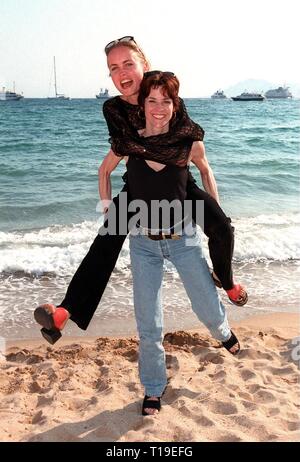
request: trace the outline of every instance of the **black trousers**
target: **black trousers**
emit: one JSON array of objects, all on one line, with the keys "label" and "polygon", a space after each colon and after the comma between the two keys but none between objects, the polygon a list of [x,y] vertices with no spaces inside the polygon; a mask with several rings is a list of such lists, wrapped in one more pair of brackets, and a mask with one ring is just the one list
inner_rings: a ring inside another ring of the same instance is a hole
[{"label": "black trousers", "polygon": [[[73,277],[69,285],[64,299],[59,306],[65,307],[71,314],[71,318],[81,329],[86,330],[100,301],[116,263],[126,237],[125,235],[102,235],[98,234],[90,248]],[[193,200],[193,218],[196,217],[196,200],[204,200],[204,232],[207,236],[210,256],[214,270],[221,282],[224,289],[231,289],[233,285],[232,266],[232,259],[234,243],[234,228],[230,225],[231,221],[224,213],[216,201],[207,193],[199,188],[191,175],[187,190],[187,199]],[[119,195],[113,199],[118,214]],[[127,192],[127,183],[120,192]],[[107,221],[102,225],[107,227]]]}]

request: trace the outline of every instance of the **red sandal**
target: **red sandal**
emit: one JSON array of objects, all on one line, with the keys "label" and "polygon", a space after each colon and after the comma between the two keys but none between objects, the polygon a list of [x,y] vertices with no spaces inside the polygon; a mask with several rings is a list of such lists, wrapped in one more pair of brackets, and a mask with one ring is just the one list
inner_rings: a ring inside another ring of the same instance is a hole
[{"label": "red sandal", "polygon": [[246,304],[248,300],[248,295],[245,289],[241,285],[237,284],[235,284],[233,288],[229,290],[225,290],[229,298],[232,303],[238,306],[242,306]]},{"label": "red sandal", "polygon": [[45,304],[36,308],[34,312],[34,318],[39,324],[43,326],[41,330],[42,336],[52,345],[62,336],[61,332],[70,316],[70,314],[65,308],[61,307],[56,307],[51,304]]}]

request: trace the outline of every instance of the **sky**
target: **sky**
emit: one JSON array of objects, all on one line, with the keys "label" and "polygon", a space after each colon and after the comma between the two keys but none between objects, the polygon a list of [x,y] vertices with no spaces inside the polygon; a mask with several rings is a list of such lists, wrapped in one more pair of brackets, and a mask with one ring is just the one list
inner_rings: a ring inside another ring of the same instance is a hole
[{"label": "sky", "polygon": [[184,97],[209,96],[218,89],[223,89],[246,79],[263,79],[278,85],[294,83],[300,85],[299,58],[299,25],[298,0],[204,0],[7,0],[0,0],[0,87],[12,88],[15,80],[16,91],[23,92],[25,97],[45,97],[53,95],[53,88],[50,84],[54,54],[56,58],[58,83],[58,90],[73,98],[94,97],[101,87],[108,87],[112,96],[117,93],[109,77],[103,50],[107,42],[126,35],[133,35],[150,59],[153,69],[169,70],[175,72],[181,83],[180,95]]}]

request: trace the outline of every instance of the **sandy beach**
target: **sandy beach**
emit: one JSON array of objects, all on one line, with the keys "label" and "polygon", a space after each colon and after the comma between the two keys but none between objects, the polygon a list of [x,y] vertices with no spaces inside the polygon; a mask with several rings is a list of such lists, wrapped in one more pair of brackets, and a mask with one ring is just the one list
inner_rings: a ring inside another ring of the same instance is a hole
[{"label": "sandy beach", "polygon": [[238,357],[233,357],[216,341],[211,338],[206,330],[178,331],[166,334],[165,339],[168,373],[168,385],[162,400],[162,410],[158,415],[144,418],[141,414],[143,391],[138,378],[137,364],[138,354],[138,342],[136,337],[109,338],[105,337],[62,338],[54,347],[41,340],[34,339],[8,342],[0,361],[0,441],[46,442],[64,441],[127,442],[240,442],[300,441],[299,410],[300,406],[299,371],[299,316],[294,313],[275,313],[252,317],[232,324],[243,348]]}]

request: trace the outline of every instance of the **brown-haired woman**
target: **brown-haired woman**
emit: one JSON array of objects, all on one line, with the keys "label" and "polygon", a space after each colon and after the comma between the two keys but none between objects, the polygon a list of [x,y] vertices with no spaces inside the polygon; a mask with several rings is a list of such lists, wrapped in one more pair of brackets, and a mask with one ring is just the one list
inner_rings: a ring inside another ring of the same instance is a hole
[{"label": "brown-haired woman", "polygon": [[[197,145],[199,141],[191,142],[187,141],[188,148],[183,156],[182,148],[178,147],[178,156],[174,155],[172,164],[166,164],[133,156],[125,157],[128,177],[128,186],[131,198],[139,210],[146,204],[147,216],[138,215],[139,219],[135,228],[130,231],[130,252],[133,281],[134,305],[139,338],[139,376],[145,392],[142,408],[142,415],[152,415],[160,410],[161,398],[167,383],[165,356],[163,345],[163,313],[161,299],[164,260],[168,260],[174,264],[181,278],[194,311],[198,318],[231,354],[237,354],[240,349],[239,342],[229,326],[225,309],[219,298],[205,259],[202,254],[200,239],[195,226],[182,220],[175,222],[174,215],[168,217],[170,225],[168,229],[163,227],[166,217],[162,217],[158,228],[152,228],[153,218],[156,213],[155,207],[165,200],[173,204],[183,211],[188,177],[188,165],[191,161],[198,167],[199,158]],[[146,139],[155,136],[163,136],[169,132],[170,124],[179,103],[178,97],[179,85],[178,79],[170,72],[155,71],[146,73],[141,84],[138,100],[145,117],[145,128],[139,131],[139,137]],[[112,152],[106,170],[107,179],[120,162],[121,158]],[[102,189],[105,198],[110,195],[107,182],[107,190]],[[144,219],[150,227],[142,225]]]}]

